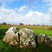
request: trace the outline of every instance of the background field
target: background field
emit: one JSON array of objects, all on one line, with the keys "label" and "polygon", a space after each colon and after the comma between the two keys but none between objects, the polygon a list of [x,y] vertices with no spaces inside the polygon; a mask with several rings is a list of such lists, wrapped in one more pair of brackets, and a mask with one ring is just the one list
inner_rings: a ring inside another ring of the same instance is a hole
[{"label": "background field", "polygon": [[35,34],[39,35],[40,34],[44,34],[48,35],[52,37],[52,26],[43,26],[37,25],[39,26],[31,25],[0,25],[0,52],[52,52],[52,48],[49,47],[44,44],[37,45],[36,49],[28,48],[24,49],[26,48],[20,49],[19,47],[15,46],[15,47],[7,45],[7,44],[2,41],[3,37],[4,37],[5,33],[9,27],[14,26],[18,29],[16,30],[19,31],[19,29],[24,28],[28,28],[32,30]]}]

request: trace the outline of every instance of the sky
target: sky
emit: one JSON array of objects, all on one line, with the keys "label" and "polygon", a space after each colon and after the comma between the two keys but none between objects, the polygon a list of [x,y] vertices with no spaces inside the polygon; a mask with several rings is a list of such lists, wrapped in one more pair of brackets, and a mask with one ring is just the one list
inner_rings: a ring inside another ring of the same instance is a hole
[{"label": "sky", "polygon": [[6,22],[8,24],[17,24],[21,23],[28,24],[34,24],[38,25],[36,24],[43,25],[52,25],[52,0],[0,0],[0,23]]}]

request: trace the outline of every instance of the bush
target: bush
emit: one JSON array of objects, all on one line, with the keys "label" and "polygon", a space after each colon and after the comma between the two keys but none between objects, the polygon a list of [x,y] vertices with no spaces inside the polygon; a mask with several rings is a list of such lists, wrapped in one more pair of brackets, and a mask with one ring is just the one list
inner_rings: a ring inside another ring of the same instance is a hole
[{"label": "bush", "polygon": [[2,39],[4,37],[5,33],[7,30],[8,29],[0,29],[0,39]]}]

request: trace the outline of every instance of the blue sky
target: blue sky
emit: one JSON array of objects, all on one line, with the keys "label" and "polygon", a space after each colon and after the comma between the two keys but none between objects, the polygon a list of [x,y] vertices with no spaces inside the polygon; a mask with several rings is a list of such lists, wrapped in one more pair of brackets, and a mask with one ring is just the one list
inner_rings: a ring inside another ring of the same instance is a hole
[{"label": "blue sky", "polygon": [[31,10],[38,10],[42,12],[47,12],[48,8],[46,6],[46,2],[45,4],[44,0],[17,0],[13,2],[8,2],[10,1],[6,2],[7,1],[3,2],[0,2],[0,4],[1,6],[4,2],[4,6],[5,4],[7,8],[13,9],[18,8],[24,5],[28,6]]},{"label": "blue sky", "polygon": [[[0,23],[7,22],[5,23],[16,24],[20,23],[29,24],[38,24],[42,25],[43,24],[48,25],[52,25],[52,20],[50,12],[51,14],[52,12],[52,0],[0,0]],[[13,20],[14,20],[14,21],[13,22]]]}]

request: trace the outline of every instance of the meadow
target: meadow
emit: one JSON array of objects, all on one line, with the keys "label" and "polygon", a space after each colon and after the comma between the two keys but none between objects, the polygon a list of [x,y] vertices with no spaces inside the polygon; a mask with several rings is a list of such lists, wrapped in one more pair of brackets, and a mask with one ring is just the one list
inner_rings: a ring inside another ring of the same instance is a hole
[{"label": "meadow", "polygon": [[17,46],[10,46],[4,42],[2,40],[5,34],[5,33],[9,27],[14,26],[18,29],[16,30],[19,31],[19,29],[24,28],[28,28],[32,30],[35,34],[39,35],[40,34],[44,34],[48,35],[52,37],[52,26],[40,26],[28,25],[0,25],[0,52],[52,52],[52,48],[45,45],[46,44],[41,44],[37,45],[36,49],[28,48],[20,48]]}]

